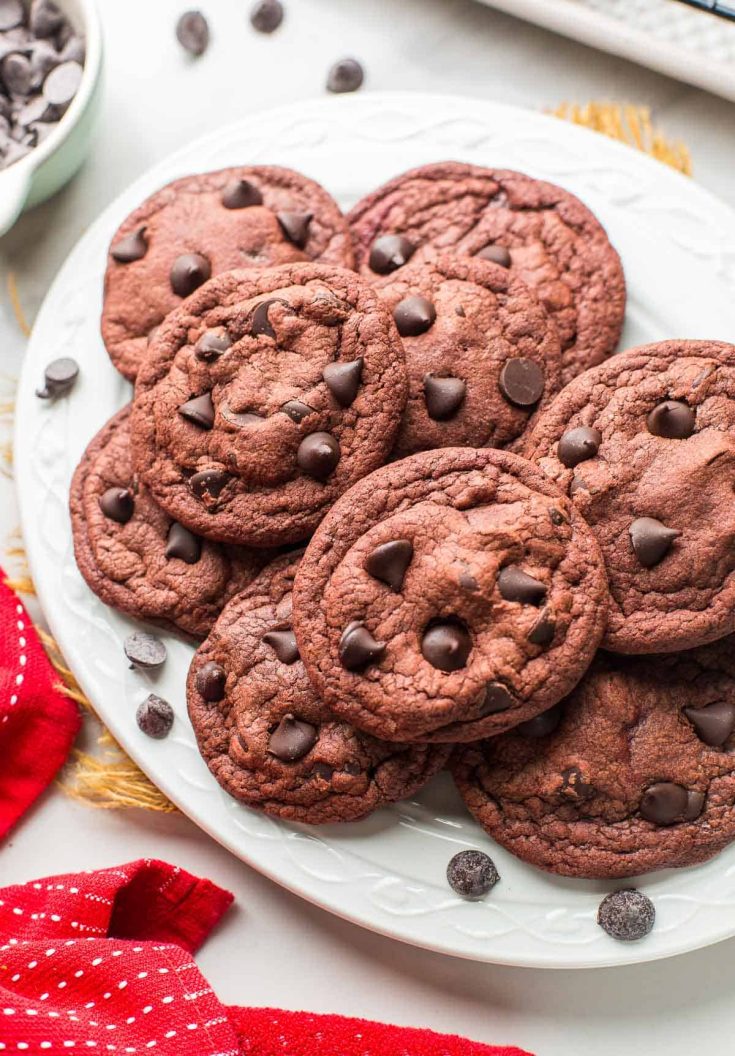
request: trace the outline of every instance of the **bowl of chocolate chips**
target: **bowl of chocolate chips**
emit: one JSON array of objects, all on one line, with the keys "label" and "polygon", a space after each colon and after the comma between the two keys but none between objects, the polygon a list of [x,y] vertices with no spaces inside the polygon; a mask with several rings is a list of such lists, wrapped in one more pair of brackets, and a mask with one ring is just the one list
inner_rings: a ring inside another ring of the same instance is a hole
[{"label": "bowl of chocolate chips", "polygon": [[102,36],[94,0],[0,0],[0,235],[6,233],[24,209],[47,199],[69,180],[87,155],[98,98],[102,61]]}]

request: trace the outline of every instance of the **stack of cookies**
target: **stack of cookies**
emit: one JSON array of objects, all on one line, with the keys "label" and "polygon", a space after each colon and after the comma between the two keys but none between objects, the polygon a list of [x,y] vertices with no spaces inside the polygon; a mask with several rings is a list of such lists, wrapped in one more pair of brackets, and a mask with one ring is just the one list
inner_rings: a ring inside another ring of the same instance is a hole
[{"label": "stack of cookies", "polygon": [[596,218],[571,193],[521,174],[445,162],[406,173],[360,201],[346,218],[323,189],[298,173],[269,166],[234,169],[177,180],[144,203],[122,224],[109,249],[102,331],[111,360],[135,385],[135,398],[93,439],[74,477],[71,504],[77,562],[90,587],[110,606],[201,640],[188,679],[188,708],[202,754],[217,781],[233,796],[272,815],[309,823],[353,820],[413,792],[447,764],[471,812],[495,839],[527,862],[572,877],[618,877],[705,860],[735,837],[735,598],[735,347],[712,341],[669,341],[616,354],[626,303],[621,261]]}]

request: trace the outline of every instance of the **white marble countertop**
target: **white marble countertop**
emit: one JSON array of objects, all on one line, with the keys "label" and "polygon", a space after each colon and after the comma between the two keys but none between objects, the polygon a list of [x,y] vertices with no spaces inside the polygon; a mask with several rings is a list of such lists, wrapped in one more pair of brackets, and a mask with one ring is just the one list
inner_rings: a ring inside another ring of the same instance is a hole
[{"label": "white marble countertop", "polygon": [[[32,318],[58,266],[90,221],[131,180],[190,137],[255,110],[321,93],[329,66],[338,58],[353,54],[367,67],[366,89],[406,89],[465,94],[543,109],[564,101],[611,100],[649,103],[661,128],[690,145],[698,181],[735,205],[732,165],[735,106],[612,57],[582,47],[467,0],[285,0],[288,20],[273,38],[257,37],[247,23],[248,0],[199,0],[213,27],[209,54],[196,63],[181,55],[172,30],[186,0],[100,0],[107,44],[107,88],[94,154],[73,184],[54,201],[26,216],[0,244],[0,401],[18,372],[24,346],[12,322],[6,291],[8,272],[14,272],[25,311]],[[0,850],[0,884],[80,868],[100,867],[141,856],[160,856],[213,879],[236,893],[237,904],[198,957],[204,971],[224,1001],[348,1013],[465,1034],[479,1040],[515,1043],[544,1056],[594,1051],[599,1056],[618,1056],[622,1052],[675,1056],[722,1048],[735,1028],[730,976],[735,940],[666,962],[627,968],[574,972],[545,972],[474,964],[406,947],[345,923],[289,895],[230,856],[181,816],[96,811],[75,804],[53,789]],[[8,539],[17,522],[11,484],[0,476],[0,535]]]}]

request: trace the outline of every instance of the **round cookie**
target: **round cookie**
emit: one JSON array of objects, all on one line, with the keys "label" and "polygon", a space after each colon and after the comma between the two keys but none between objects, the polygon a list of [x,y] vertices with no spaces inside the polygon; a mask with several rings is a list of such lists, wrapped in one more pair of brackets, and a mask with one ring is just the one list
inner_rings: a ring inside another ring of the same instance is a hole
[{"label": "round cookie", "polygon": [[621,261],[598,220],[576,197],[561,188],[517,172],[490,169],[454,162],[444,162],[415,169],[395,178],[357,203],[347,217],[352,230],[358,270],[371,278],[393,272],[407,262],[416,250],[425,247],[483,257],[509,267],[534,289],[556,323],[562,344],[563,383],[589,367],[602,361],[616,348],[623,324],[626,294]]},{"label": "round cookie", "polygon": [[[625,657],[601,653],[573,694],[549,716],[457,753],[453,765],[454,777],[466,804],[486,831],[512,853],[538,867],[567,876],[594,878],[622,878],[657,869],[696,864],[711,858],[735,838],[735,640],[731,638],[692,651],[659,657]],[[545,729],[533,726],[547,717]]]},{"label": "round cookie", "polygon": [[449,448],[417,454],[377,471],[351,489],[331,510],[310,542],[297,575],[294,596],[294,622],[301,653],[315,688],[332,710],[361,729],[389,740],[470,741],[502,731],[543,711],[569,692],[588,667],[605,628],[607,589],[601,555],[591,533],[574,507],[536,467],[515,455],[490,449]]},{"label": "round cookie", "polygon": [[604,647],[624,653],[667,652],[694,647],[735,632],[735,507],[732,500],[735,477],[735,346],[709,341],[667,341],[627,351],[572,382],[540,416],[523,446],[523,453],[534,460],[569,495],[594,531],[605,558],[612,602]]},{"label": "round cookie", "polygon": [[254,166],[228,169],[186,177],[170,183],[142,203],[122,224],[111,241],[105,278],[105,297],[102,318],[102,336],[114,365],[129,379],[134,379],[147,348],[149,335],[182,300],[211,276],[233,269],[315,260],[351,269],[354,261],[349,231],[341,212],[329,194],[315,182],[289,169],[270,166]]},{"label": "round cookie", "polygon": [[152,342],[136,386],[132,427],[134,460],[139,473],[161,506],[193,531],[221,541],[266,546],[305,540],[338,496],[355,481],[383,463],[391,449],[405,404],[407,387],[403,349],[391,317],[373,289],[352,272],[313,264],[299,264],[255,271],[234,271],[213,278],[167,318]]},{"label": "round cookie", "polygon": [[530,288],[513,272],[484,260],[441,254],[414,260],[375,285],[392,313],[404,345],[409,383],[409,397],[393,455],[400,458],[420,450],[454,446],[503,446],[522,433],[532,413],[560,389],[560,347],[555,325]]},{"label": "round cookie", "polygon": [[272,562],[246,590],[228,604],[207,640],[196,653],[189,672],[187,695],[190,716],[204,760],[222,787],[234,797],[275,817],[314,824],[359,820],[384,804],[410,796],[443,766],[449,754],[449,747],[421,745],[401,746],[378,741],[330,715],[313,690],[299,656],[291,626],[293,579],[300,557],[289,555]]},{"label": "round cookie", "polygon": [[162,511],[135,478],[130,458],[129,435],[130,407],[126,407],[110,420],[88,446],[75,473],[71,486],[70,505],[76,564],[91,590],[107,604],[130,616],[173,627],[199,639],[206,636],[226,601],[249,584],[269,557],[266,552],[218,545],[196,537]]}]

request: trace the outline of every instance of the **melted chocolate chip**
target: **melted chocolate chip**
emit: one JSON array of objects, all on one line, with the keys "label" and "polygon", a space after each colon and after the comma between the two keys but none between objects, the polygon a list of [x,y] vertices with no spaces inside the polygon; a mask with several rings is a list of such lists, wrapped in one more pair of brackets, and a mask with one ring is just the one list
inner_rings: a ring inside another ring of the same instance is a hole
[{"label": "melted chocolate chip", "polygon": [[201,557],[201,540],[178,522],[173,522],[169,529],[165,554],[166,558],[177,558],[188,564],[196,564]]},{"label": "melted chocolate chip", "polygon": [[262,641],[273,649],[279,661],[284,664],[291,665],[301,658],[300,656],[294,632],[290,629],[267,632],[263,637]]},{"label": "melted chocolate chip", "polygon": [[413,336],[418,336],[428,331],[436,320],[436,311],[432,302],[423,296],[414,295],[404,299],[397,304],[393,312],[393,316],[400,335],[404,337]]},{"label": "melted chocolate chip", "polygon": [[294,762],[304,757],[312,749],[318,738],[318,733],[316,727],[309,723],[297,719],[290,714],[283,717],[275,730],[270,736],[268,748],[269,753],[284,762]]},{"label": "melted chocolate chip", "polygon": [[401,590],[404,578],[413,556],[413,545],[410,540],[400,539],[380,544],[368,555],[364,566],[368,574],[389,586],[393,591],[397,592]]},{"label": "melted chocolate chip", "polygon": [[228,334],[221,330],[207,330],[199,339],[195,347],[195,354],[198,359],[205,362],[211,362],[215,361],[231,347],[232,342]]},{"label": "melted chocolate chip", "polygon": [[423,380],[425,401],[428,415],[432,420],[442,421],[450,419],[455,415],[464,402],[466,394],[466,384],[463,380],[453,377],[436,377],[428,373]]},{"label": "melted chocolate chip", "polygon": [[573,799],[582,800],[589,798],[593,795],[594,791],[593,786],[586,782],[580,769],[576,766],[572,766],[563,771],[561,775],[562,781],[560,791],[563,796]]},{"label": "melted chocolate chip", "polygon": [[343,407],[348,407],[353,403],[358,393],[363,371],[364,363],[363,356],[349,362],[336,362],[330,363],[323,369],[323,378],[327,386],[339,404]]},{"label": "melted chocolate chip", "polygon": [[287,240],[301,249],[305,248],[309,235],[310,225],[313,218],[313,213],[306,213],[287,211],[276,214],[277,220]]},{"label": "melted chocolate chip", "polygon": [[553,614],[550,610],[544,610],[532,629],[528,634],[527,639],[529,643],[542,647],[550,645],[554,638],[556,629],[555,620]]},{"label": "melted chocolate chip", "polygon": [[115,261],[122,264],[132,263],[145,257],[148,249],[148,243],[145,237],[146,227],[142,226],[120,240],[111,247],[110,254]]},{"label": "melted chocolate chip", "polygon": [[676,439],[685,439],[693,434],[696,421],[695,411],[683,401],[667,400],[662,402],[652,409],[647,418],[647,428],[651,434],[665,438]]},{"label": "melted chocolate chip", "polygon": [[629,532],[634,552],[641,565],[647,568],[657,565],[668,553],[675,539],[682,535],[679,530],[669,528],[655,518],[644,517],[635,520],[630,524]]},{"label": "melted chocolate chip", "polygon": [[565,467],[572,468],[578,464],[597,455],[602,441],[602,433],[594,427],[581,426],[565,432],[558,443],[557,453],[560,460]]},{"label": "melted chocolate chip", "polygon": [[479,251],[476,255],[477,257],[494,263],[505,268],[509,268],[512,262],[511,255],[508,249],[502,245],[494,244],[490,244]]},{"label": "melted chocolate chip", "polygon": [[547,586],[514,565],[505,566],[500,572],[497,581],[500,594],[506,600],[524,604],[539,605],[545,598],[547,594]]},{"label": "melted chocolate chip", "polygon": [[178,296],[183,298],[188,296],[192,293],[211,277],[211,265],[208,259],[200,254],[188,253],[180,256],[175,260],[170,273],[170,282],[173,292]]},{"label": "melted chocolate chip", "polygon": [[383,275],[389,274],[406,264],[417,248],[409,239],[402,235],[384,235],[375,240],[371,249],[369,260],[369,266],[373,272]]},{"label": "melted chocolate chip", "polygon": [[99,506],[105,516],[118,523],[125,524],[129,522],[133,515],[135,506],[132,492],[128,488],[113,487],[106,490],[99,498]]},{"label": "melted chocolate chip", "polygon": [[225,697],[226,673],[223,667],[213,661],[209,661],[202,666],[196,674],[195,683],[197,691],[204,700],[211,703],[219,702]]},{"label": "melted chocolate chip", "polygon": [[481,712],[481,716],[484,716],[505,711],[512,707],[515,703],[514,699],[506,687],[499,682],[489,682],[485,689]]},{"label": "melted chocolate chip", "polygon": [[211,393],[207,392],[197,397],[196,396],[180,406],[178,410],[180,415],[189,421],[205,429],[209,430],[214,426],[215,412],[211,396]]},{"label": "melted chocolate chip", "polygon": [[549,735],[557,729],[562,717],[562,704],[557,704],[546,711],[516,726],[512,732],[530,738],[541,738]]},{"label": "melted chocolate chip", "polygon": [[339,655],[342,666],[349,671],[359,671],[380,660],[385,653],[386,649],[385,643],[377,641],[363,624],[358,622],[353,622],[346,627],[341,637],[339,647]]},{"label": "melted chocolate chip", "polygon": [[713,747],[720,747],[726,742],[735,729],[735,704],[727,701],[720,701],[705,706],[701,708],[685,707],[683,713],[692,725],[697,735],[703,743]]},{"label": "melted chocolate chip", "polygon": [[506,362],[501,371],[499,381],[499,388],[502,394],[510,403],[523,408],[534,406],[541,398],[544,392],[545,378],[543,367],[534,360],[520,357],[510,359]]},{"label": "melted chocolate chip", "polygon": [[259,424],[266,420],[264,417],[254,412],[240,412],[232,411],[227,404],[223,404],[220,408],[221,417],[227,422],[232,425],[241,428]]},{"label": "melted chocolate chip", "polygon": [[284,404],[281,409],[284,413],[288,415],[292,420],[298,424],[311,414],[315,413],[315,409],[310,407],[302,402],[297,400],[292,400]]},{"label": "melted chocolate chip", "polygon": [[334,774],[334,768],[328,764],[322,763],[316,763],[312,769],[312,773],[315,777],[327,782],[331,781]]},{"label": "melted chocolate chip", "polygon": [[341,453],[339,445],[336,439],[326,432],[318,432],[309,435],[302,440],[297,451],[297,464],[302,471],[315,479],[322,481],[326,480],[338,465]]},{"label": "melted chocolate chip", "polygon": [[257,187],[249,181],[244,179],[235,179],[228,184],[223,191],[221,200],[224,207],[228,209],[233,210],[263,205],[263,196]]},{"label": "melted chocolate chip", "polygon": [[189,483],[192,492],[198,499],[217,499],[232,477],[222,469],[208,469],[196,473],[190,478]]},{"label": "melted chocolate chip", "polygon": [[276,333],[269,319],[268,311],[271,305],[279,303],[277,299],[269,299],[258,304],[253,314],[250,327],[250,335],[257,336],[263,335],[275,339]]},{"label": "melted chocolate chip", "polygon": [[452,672],[464,668],[472,648],[472,640],[465,626],[457,621],[441,620],[429,625],[424,633],[421,644],[422,655],[434,667],[445,672]]},{"label": "melted chocolate chip", "polygon": [[704,794],[700,792],[690,791],[680,785],[670,782],[658,782],[648,787],[642,797],[640,804],[640,813],[644,819],[658,825],[669,825],[687,820],[695,820],[700,814],[704,805]]}]

